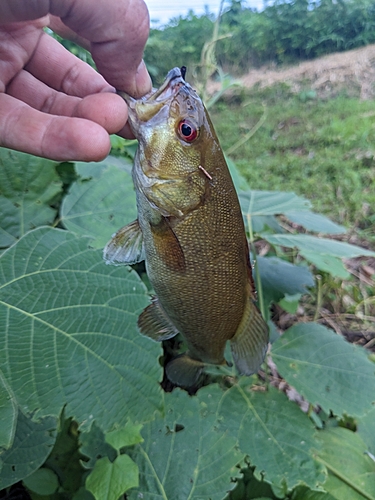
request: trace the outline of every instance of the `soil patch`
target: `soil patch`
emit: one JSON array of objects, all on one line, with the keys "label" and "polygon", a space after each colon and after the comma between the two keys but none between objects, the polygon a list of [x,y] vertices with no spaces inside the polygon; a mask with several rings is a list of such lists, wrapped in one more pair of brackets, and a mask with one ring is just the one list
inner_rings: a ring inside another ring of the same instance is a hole
[{"label": "soil patch", "polygon": [[[298,92],[306,89],[307,85],[321,96],[332,94],[332,91],[344,88],[348,90],[355,90],[355,94],[364,99],[374,98],[375,94],[375,43],[361,48],[348,51],[335,53],[309,61],[305,61],[293,66],[280,68],[267,66],[257,69],[252,69],[245,75],[237,79],[243,86],[250,88],[257,85],[261,88],[269,87],[279,83],[287,83],[293,91]],[[210,89],[213,93],[218,87],[214,86]]]}]

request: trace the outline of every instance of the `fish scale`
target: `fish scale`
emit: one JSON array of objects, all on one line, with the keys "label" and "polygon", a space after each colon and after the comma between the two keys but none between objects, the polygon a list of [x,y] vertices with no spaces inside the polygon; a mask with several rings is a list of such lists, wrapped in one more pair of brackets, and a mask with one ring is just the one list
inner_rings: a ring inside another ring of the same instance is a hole
[{"label": "fish scale", "polygon": [[209,117],[198,95],[184,79],[179,68],[174,68],[168,74],[163,86],[138,100],[121,93],[128,105],[130,126],[139,142],[133,168],[133,179],[137,198],[138,220],[119,230],[103,251],[106,262],[130,264],[145,260],[147,273],[156,294],[151,303],[141,314],[138,321],[140,332],[156,341],[166,340],[180,333],[184,338],[187,348],[186,353],[173,359],[166,367],[167,376],[176,384],[187,387],[195,385],[206,364],[226,365],[224,354],[226,342],[230,341],[234,362],[240,374],[250,375],[258,370],[264,358],[268,343],[268,329],[255,302],[255,292],[244,225],[238,198],[218,140]]}]

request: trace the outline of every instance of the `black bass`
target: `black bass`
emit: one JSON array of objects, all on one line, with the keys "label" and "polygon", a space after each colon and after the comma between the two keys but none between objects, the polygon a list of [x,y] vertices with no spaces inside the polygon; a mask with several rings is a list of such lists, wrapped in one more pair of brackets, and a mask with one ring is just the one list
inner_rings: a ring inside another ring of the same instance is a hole
[{"label": "black bass", "polygon": [[133,178],[137,199],[138,219],[118,231],[104,249],[104,257],[107,263],[133,264],[145,260],[147,273],[156,293],[151,304],[139,315],[138,324],[141,333],[157,341],[166,340],[180,333],[188,346],[187,352],[173,359],[166,367],[167,376],[175,384],[188,387],[196,383],[205,364],[225,365],[224,352],[226,341],[230,341],[234,362],[240,374],[250,375],[257,372],[264,359],[268,344],[268,329],[255,303],[255,292],[248,246],[239,201],[219,143],[207,112],[197,94],[185,80],[180,68],[174,68],[169,72],[163,86],[138,100],[120,92],[128,104],[130,125],[139,143],[133,167]]}]

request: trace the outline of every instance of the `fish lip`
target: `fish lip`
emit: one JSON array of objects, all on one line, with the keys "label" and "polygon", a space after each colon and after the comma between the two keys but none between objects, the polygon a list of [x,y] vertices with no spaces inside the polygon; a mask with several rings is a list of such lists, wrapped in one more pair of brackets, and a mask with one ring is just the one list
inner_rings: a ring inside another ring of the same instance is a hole
[{"label": "fish lip", "polygon": [[152,94],[148,99],[148,101],[153,101],[158,99],[163,95],[163,100],[169,98],[174,92],[176,88],[180,88],[181,86],[186,84],[186,83],[181,72],[181,68],[175,67],[169,71],[164,82],[161,87]]},{"label": "fish lip", "polygon": [[127,104],[130,108],[134,109],[136,102],[140,100],[140,101],[149,102],[160,100],[162,101],[167,100],[183,85],[186,85],[181,69],[176,67],[169,71],[164,82],[163,83],[160,88],[156,89],[154,88],[148,93],[140,99],[135,99],[130,95],[123,91],[117,90],[117,94],[121,96],[125,100]]}]

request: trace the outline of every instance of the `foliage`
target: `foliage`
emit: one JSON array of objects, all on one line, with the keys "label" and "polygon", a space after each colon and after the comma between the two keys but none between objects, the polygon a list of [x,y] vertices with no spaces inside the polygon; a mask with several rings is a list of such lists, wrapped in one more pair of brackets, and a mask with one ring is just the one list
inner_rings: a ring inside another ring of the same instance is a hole
[{"label": "foliage", "polygon": [[271,89],[243,91],[229,100],[221,100],[210,110],[223,150],[228,150],[256,126],[266,110],[267,114],[265,121],[252,138],[235,149],[231,155],[241,173],[254,189],[284,191],[285,187],[309,199],[317,210],[347,227],[355,226],[364,230],[372,228],[375,203],[375,178],[374,147],[375,104],[370,100],[363,101],[354,96],[348,96],[344,94],[334,95],[329,99],[315,97],[305,101],[285,87],[279,85]]},{"label": "foliage", "polygon": [[213,19],[212,15],[197,16],[191,10],[186,17],[180,17],[172,20],[167,29],[161,30],[151,29],[144,56],[149,70],[157,83],[162,83],[166,75],[171,68],[177,66],[185,66],[189,67],[198,63],[202,49],[206,41],[210,39],[213,31]]},{"label": "foliage", "polygon": [[[238,73],[244,72],[249,66],[263,64],[271,62],[282,63],[315,57],[332,52],[350,49],[375,42],[375,28],[374,5],[372,0],[343,0],[336,2],[332,0],[277,0],[271,3],[267,3],[261,12],[247,8],[245,3],[238,0],[232,0],[222,16],[220,23],[220,35],[224,35],[217,44],[217,58],[219,66]],[[210,39],[213,31],[213,17],[209,13],[198,17],[191,10],[186,17],[176,18],[162,28],[152,30],[145,54],[145,60],[159,79],[172,67],[178,65],[192,66],[196,64],[205,42]]]},{"label": "foliage", "polygon": [[[139,335],[136,325],[137,316],[148,303],[148,291],[139,274],[129,268],[106,266],[99,250],[117,228],[135,216],[128,160],[110,158],[97,165],[58,164],[1,149],[0,154],[1,206],[7,207],[7,216],[0,221],[3,249],[0,259],[0,319],[3,336],[0,341],[1,388],[0,423],[1,452],[0,489],[9,489],[20,480],[32,499],[116,500],[127,490],[127,498],[199,499],[304,498],[327,500],[334,498],[373,498],[375,464],[366,451],[373,450],[374,418],[370,418],[375,388],[375,368],[364,350],[352,346],[331,331],[316,323],[297,324],[280,336],[271,322],[272,358],[283,378],[311,403],[307,414],[284,394],[259,377],[238,378],[234,368],[210,368],[203,386],[194,397],[179,389],[164,394],[158,382],[162,379],[162,346]],[[310,202],[292,193],[252,191],[230,161],[252,245],[263,235],[276,251],[257,259],[257,281],[263,309],[269,317],[271,304],[307,293],[315,281],[304,260],[291,261],[281,249],[291,244],[316,265],[324,265],[307,253],[311,246],[324,249],[324,255],[341,263],[342,256],[372,254],[363,249],[316,235],[286,235],[280,221],[280,214],[321,232],[343,232],[344,228],[311,211]],[[339,427],[343,419],[355,418],[352,429]]]}]

